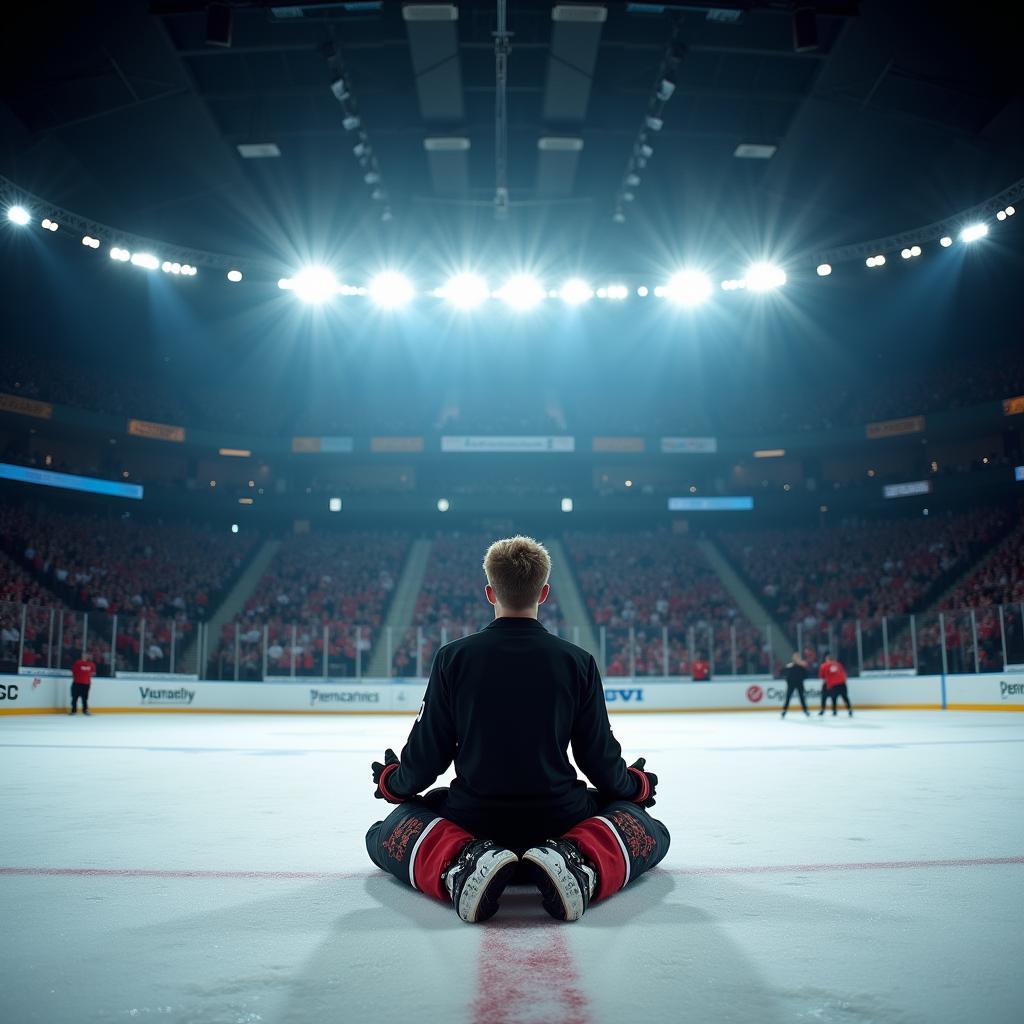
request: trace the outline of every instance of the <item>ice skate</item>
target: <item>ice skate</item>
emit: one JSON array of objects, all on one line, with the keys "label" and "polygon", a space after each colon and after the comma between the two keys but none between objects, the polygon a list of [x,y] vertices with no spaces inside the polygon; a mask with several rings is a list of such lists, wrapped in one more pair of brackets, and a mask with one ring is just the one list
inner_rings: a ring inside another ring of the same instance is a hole
[{"label": "ice skate", "polygon": [[442,878],[445,887],[460,918],[468,923],[480,923],[492,917],[498,908],[500,897],[510,880],[518,861],[516,853],[496,845],[492,840],[476,840],[466,845],[453,865],[447,869]]},{"label": "ice skate", "polygon": [[544,844],[531,848],[524,853],[522,859],[541,892],[545,909],[553,917],[559,920],[575,921],[582,917],[588,906],[597,885],[597,872],[585,863],[576,844],[568,840],[547,840]]}]

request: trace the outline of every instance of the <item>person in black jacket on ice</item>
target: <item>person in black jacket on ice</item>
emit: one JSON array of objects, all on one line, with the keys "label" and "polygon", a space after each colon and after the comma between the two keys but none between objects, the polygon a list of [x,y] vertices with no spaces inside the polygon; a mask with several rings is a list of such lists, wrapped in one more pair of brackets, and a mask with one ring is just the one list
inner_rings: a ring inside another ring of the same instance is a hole
[{"label": "person in black jacket on ice", "polygon": [[[610,727],[600,675],[594,658],[584,650],[547,632],[537,619],[538,607],[547,597],[550,556],[534,539],[519,536],[492,543],[484,558],[485,596],[495,610],[495,619],[485,629],[442,646],[434,658],[423,702],[400,758],[388,749],[382,762],[373,762],[374,796],[398,805],[388,817],[370,827],[365,840],[371,861],[425,894],[451,902],[464,922],[481,922],[494,915],[504,888],[512,881],[536,883],[548,912],[558,920],[579,920],[589,905],[612,894],[661,861],[669,848],[669,832],[645,810],[654,804],[658,776],[646,771],[644,757],[627,767]],[[457,776],[450,786],[421,794],[454,762]],[[579,780],[566,752],[571,745],[574,760],[595,788]]]},{"label": "person in black jacket on ice", "polygon": [[805,716],[809,716],[804,685],[808,674],[806,663],[798,652],[794,652],[790,661],[784,668],[783,675],[787,685],[787,689],[784,704],[781,715],[785,717],[794,692],[798,694]]}]

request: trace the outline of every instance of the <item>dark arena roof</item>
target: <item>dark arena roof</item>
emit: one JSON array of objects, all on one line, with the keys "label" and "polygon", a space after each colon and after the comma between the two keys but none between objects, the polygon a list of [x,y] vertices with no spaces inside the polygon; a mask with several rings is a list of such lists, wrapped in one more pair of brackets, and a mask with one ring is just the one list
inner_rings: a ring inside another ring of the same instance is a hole
[{"label": "dark arena roof", "polygon": [[[633,456],[656,465],[649,494],[749,491],[740,481],[755,450],[783,450],[791,472],[750,476],[767,489],[798,477],[831,484],[879,467],[865,424],[899,418],[929,418],[884,444],[903,453],[887,471],[895,482],[988,458],[1019,463],[1019,429],[1001,403],[1024,392],[1019,336],[1022,273],[1019,204],[1024,161],[1018,13],[920,2],[742,0],[696,4],[235,2],[156,1],[27,6],[3,34],[0,199],[13,218],[0,224],[5,304],[3,418],[9,462],[48,458],[59,441],[85,447],[60,462],[118,478],[203,484],[221,448],[249,451],[289,495],[339,485],[308,480],[301,439],[333,437],[337,456],[315,464],[364,467],[344,485],[367,493],[392,486],[391,468],[411,490],[502,487],[564,492],[567,478],[598,494],[620,485]],[[441,438],[447,434],[573,438],[573,459],[548,469],[514,453],[448,466]],[[192,461],[156,469],[167,442],[126,429],[129,418],[168,425]],[[714,459],[660,462],[664,437],[715,438]],[[455,310],[446,280],[466,271],[483,276],[478,310]],[[377,461],[374,436],[418,437],[423,456]],[[306,306],[309,266],[324,267],[328,301]],[[536,293],[520,302],[505,282],[530,274]],[[48,404],[46,421],[27,418],[22,399]],[[989,232],[972,244],[961,233],[978,224]],[[428,488],[422,466],[446,467]]]}]

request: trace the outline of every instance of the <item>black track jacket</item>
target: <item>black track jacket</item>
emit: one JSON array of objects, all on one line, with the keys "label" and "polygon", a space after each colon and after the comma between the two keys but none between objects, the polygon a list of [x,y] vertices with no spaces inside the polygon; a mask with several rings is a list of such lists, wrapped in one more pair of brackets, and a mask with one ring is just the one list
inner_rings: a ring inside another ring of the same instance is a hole
[{"label": "black track jacket", "polygon": [[500,617],[479,632],[444,645],[434,658],[423,705],[387,787],[398,796],[410,796],[425,791],[454,761],[457,776],[451,785],[444,813],[471,831],[502,820],[514,827],[519,822],[550,822],[553,828],[568,820],[581,820],[592,812],[593,801],[567,757],[570,744],[575,762],[599,792],[600,801],[632,799],[639,790],[635,775],[628,771],[610,727],[600,675],[594,658],[582,649],[549,633],[535,618]]}]

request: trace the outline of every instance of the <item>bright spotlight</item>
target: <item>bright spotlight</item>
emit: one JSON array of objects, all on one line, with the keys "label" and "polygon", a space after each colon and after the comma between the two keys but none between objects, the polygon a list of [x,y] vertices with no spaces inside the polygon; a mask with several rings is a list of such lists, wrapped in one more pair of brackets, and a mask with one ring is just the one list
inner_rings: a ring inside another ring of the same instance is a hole
[{"label": "bright spotlight", "polygon": [[593,298],[594,292],[587,282],[579,278],[573,278],[563,284],[559,294],[561,298],[567,305],[576,306],[583,304]]},{"label": "bright spotlight", "polygon": [[879,254],[868,258],[865,262],[868,268],[884,266],[886,260],[884,255]]},{"label": "bright spotlight", "polygon": [[[999,221],[1004,221],[1007,215],[1005,210],[1001,210],[996,213],[996,219]],[[44,222],[44,226],[46,226],[46,222]]]},{"label": "bright spotlight", "polygon": [[330,497],[328,505],[330,512],[335,513],[342,511],[342,501],[341,497]]},{"label": "bright spotlight", "polygon": [[240,282],[243,277],[242,273],[236,269],[232,269],[227,272],[227,280],[234,283]]},{"label": "bright spotlight", "polygon": [[919,245],[915,245],[911,247],[911,254],[913,257],[917,257],[921,255],[922,251],[921,247]]},{"label": "bright spotlight", "polygon": [[831,265],[827,263],[819,264],[816,269],[817,275],[823,277],[828,276],[832,273],[832,269]]},{"label": "bright spotlight", "polygon": [[949,236],[943,236],[940,240],[940,245],[945,248],[951,246],[953,239]]},{"label": "bright spotlight", "polygon": [[482,304],[490,296],[489,287],[485,279],[475,274],[469,273],[461,273],[451,277],[440,291],[440,296],[457,308],[462,309],[472,309]]},{"label": "bright spotlight", "polygon": [[41,223],[41,227],[52,232],[56,232],[60,226],[49,218],[44,218]]},{"label": "bright spotlight", "polygon": [[26,226],[30,221],[30,216],[27,210],[19,205],[14,205],[9,208],[7,212],[8,219],[12,222],[20,226]]},{"label": "bright spotlight", "polygon": [[230,528],[231,534],[237,534],[239,531],[239,527],[237,523],[233,523]]},{"label": "bright spotlight", "polygon": [[984,223],[976,224],[965,227],[960,234],[961,240],[966,243],[970,243],[988,235],[988,225]]},{"label": "bright spotlight", "polygon": [[649,289],[647,287],[642,285],[637,288],[637,295],[640,297],[647,297],[649,293]]},{"label": "bright spotlight", "polygon": [[1015,214],[1015,208],[1011,205],[1006,207],[1004,212],[1009,218]]},{"label": "bright spotlight", "polygon": [[116,261],[125,262],[129,261],[132,253],[120,247],[115,246],[110,249],[110,257]]},{"label": "bright spotlight", "polygon": [[665,296],[677,305],[691,307],[701,304],[709,298],[712,292],[712,284],[707,275],[702,272],[693,270],[685,270],[674,275],[668,282],[664,291]]},{"label": "bright spotlight", "polygon": [[545,292],[537,280],[528,275],[516,275],[507,281],[499,293],[500,298],[512,308],[520,310],[528,310],[537,305],[545,297]]},{"label": "bright spotlight", "polygon": [[176,262],[172,262],[171,267],[171,273],[178,275],[180,275],[182,269],[180,263]]},{"label": "bright spotlight", "polygon": [[906,260],[911,259],[912,253],[910,248],[904,248],[901,252],[901,258]]},{"label": "bright spotlight", "polygon": [[606,290],[607,298],[611,300],[621,301],[626,299],[628,295],[628,289],[626,285],[620,284],[613,284],[608,286]]},{"label": "bright spotlight", "polygon": [[374,303],[383,308],[397,308],[405,305],[412,299],[414,292],[411,282],[402,274],[392,271],[386,271],[377,275],[371,282],[369,288],[369,296]]},{"label": "bright spotlight", "polygon": [[787,279],[785,272],[780,268],[768,262],[759,262],[752,265],[748,270],[744,280],[745,287],[754,291],[763,292],[772,290],[785,284]]},{"label": "bright spotlight", "polygon": [[439,498],[436,506],[438,511],[443,513],[448,511],[450,507],[450,503],[449,499],[445,498]]},{"label": "bright spotlight", "polygon": [[82,244],[93,249],[98,249],[100,245],[100,241],[92,236],[87,235],[82,237]]},{"label": "bright spotlight", "polygon": [[[312,266],[302,270],[291,280],[290,285],[295,294],[303,301],[312,304],[320,304],[331,298],[337,290],[337,282],[332,272],[324,267]],[[285,287],[279,280],[279,287]]]},{"label": "bright spotlight", "polygon": [[136,253],[131,256],[130,261],[133,265],[150,270],[156,270],[161,264],[154,255],[147,253]]},{"label": "bright spotlight", "polygon": [[565,497],[561,499],[560,505],[562,513],[568,513],[573,511],[573,499],[569,497]]}]

